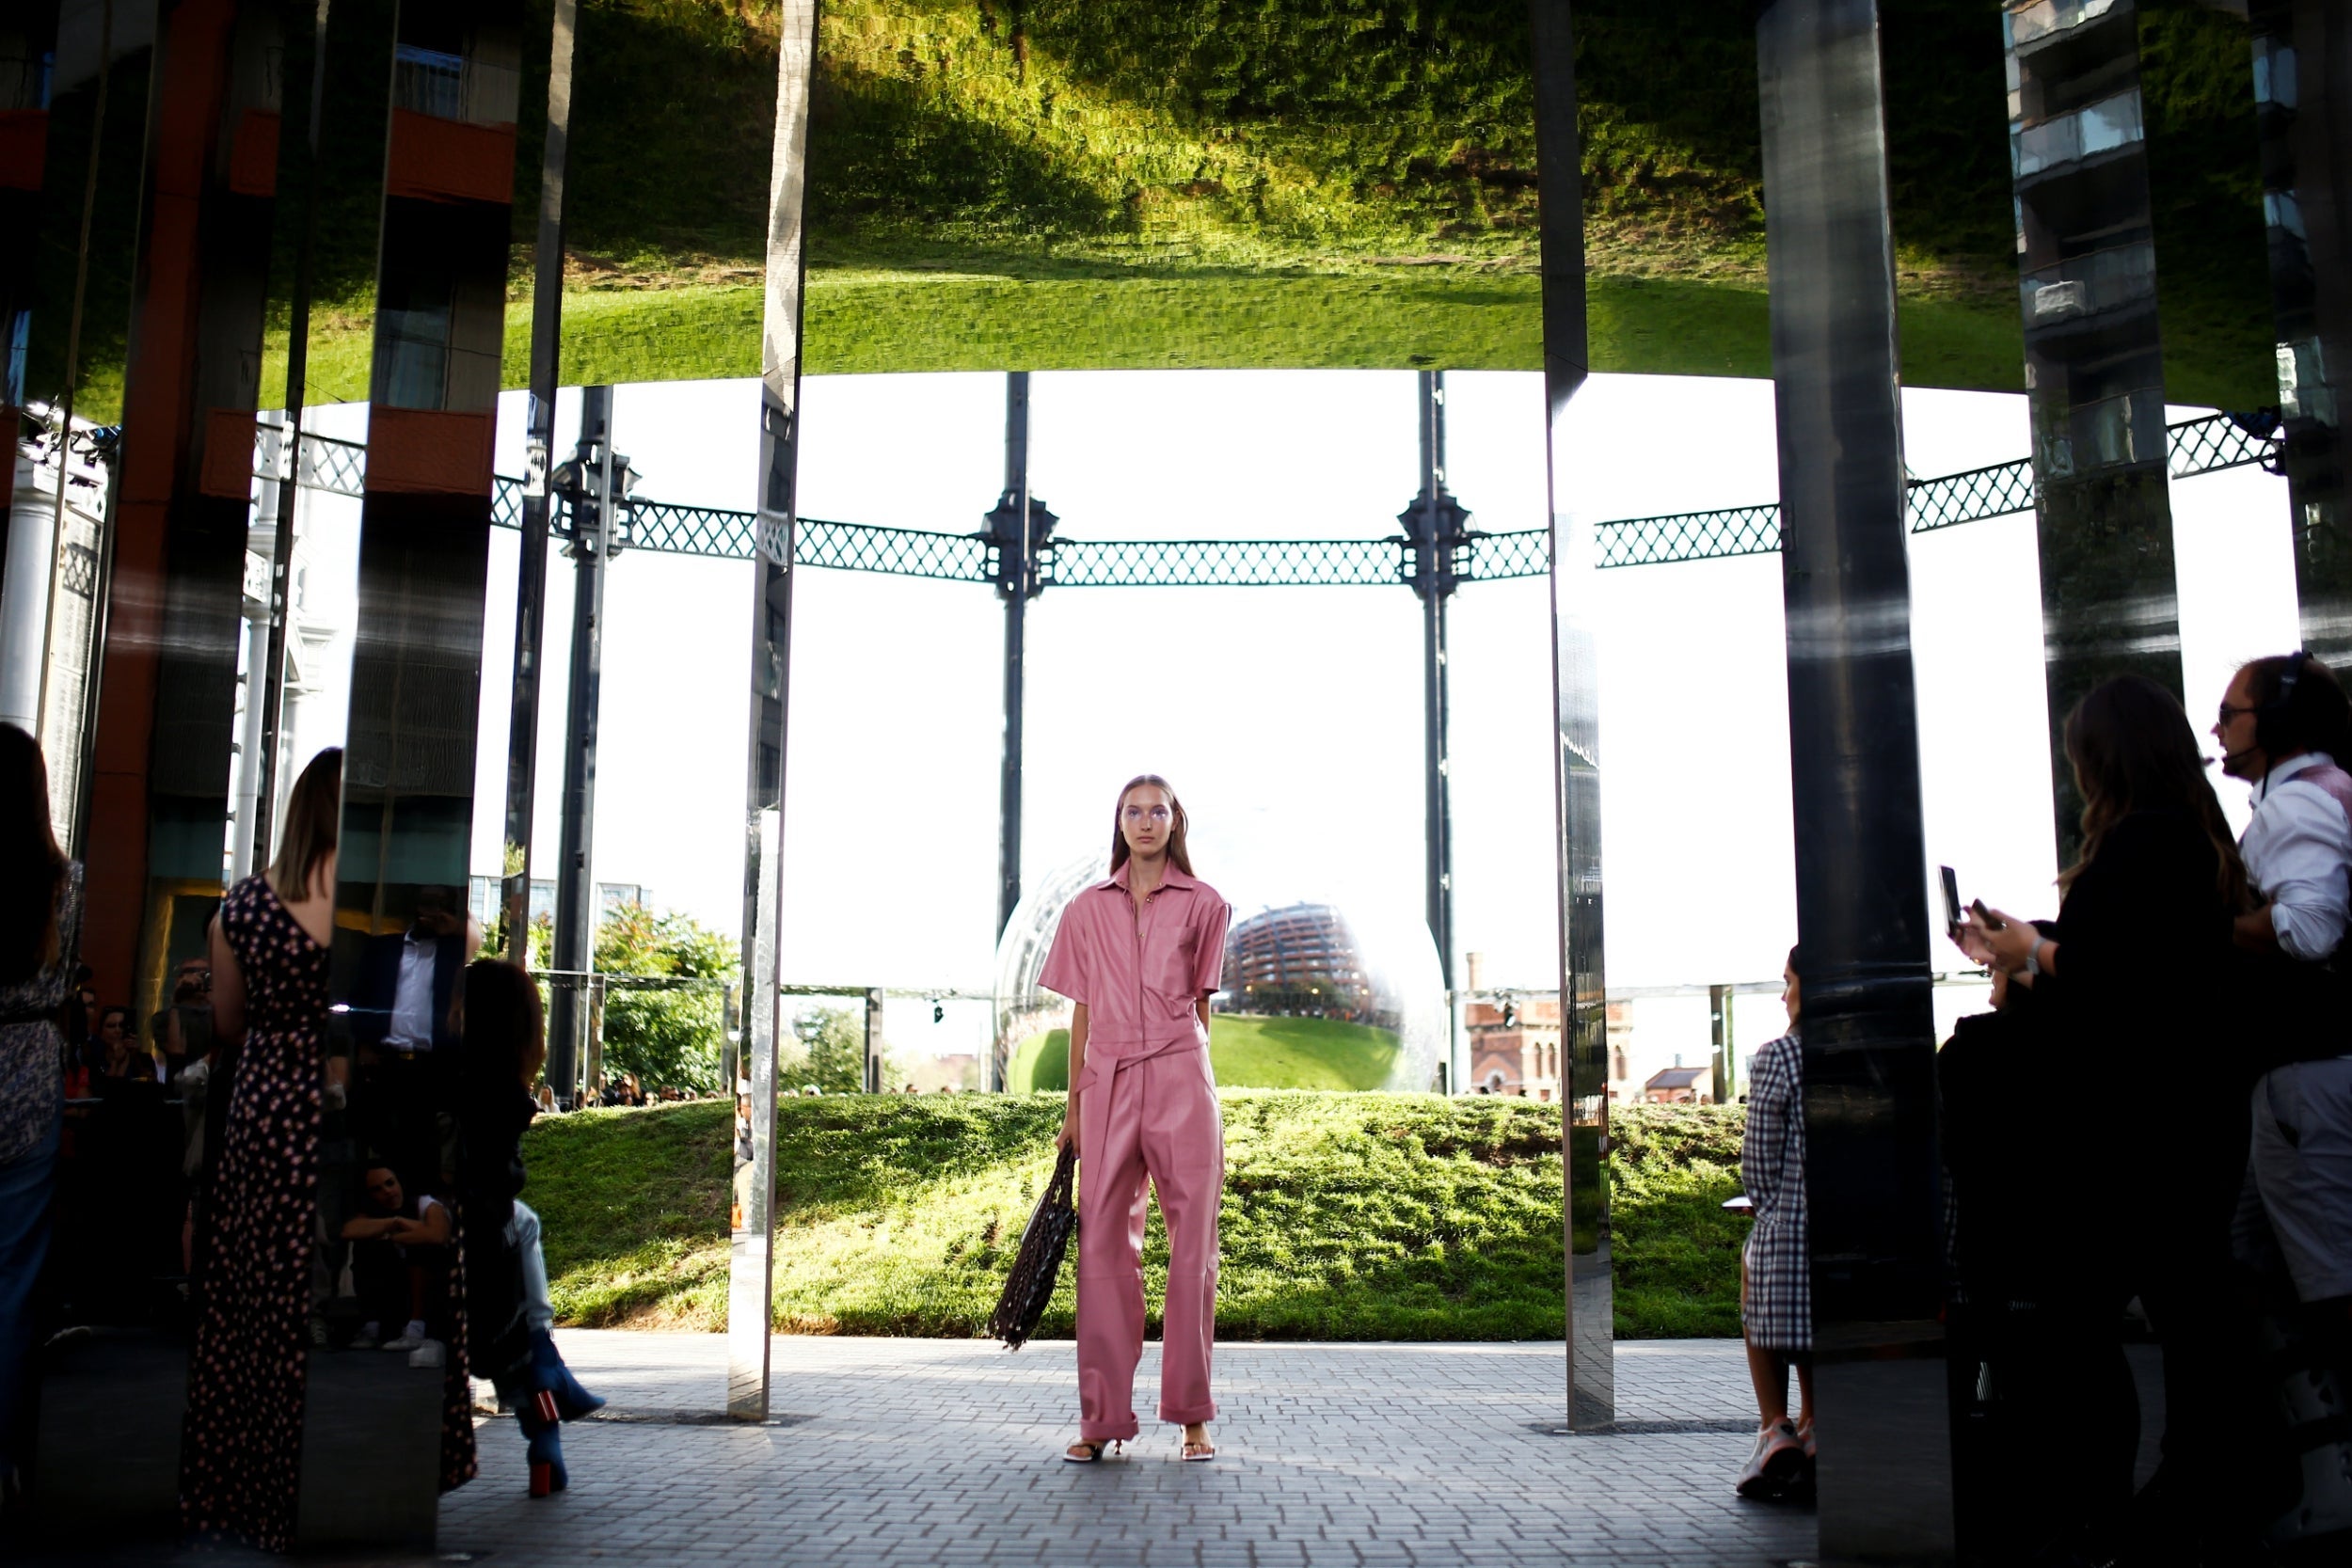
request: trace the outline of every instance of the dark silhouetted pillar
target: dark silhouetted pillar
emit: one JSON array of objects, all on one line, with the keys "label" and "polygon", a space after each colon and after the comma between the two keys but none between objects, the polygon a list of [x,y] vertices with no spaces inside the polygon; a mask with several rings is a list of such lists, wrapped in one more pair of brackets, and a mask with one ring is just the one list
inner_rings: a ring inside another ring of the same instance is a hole
[{"label": "dark silhouetted pillar", "polygon": [[1567,0],[1533,0],[1531,14],[1540,187],[1540,241],[1555,686],[1555,784],[1560,927],[1566,1315],[1565,1416],[1570,1431],[1602,1431],[1613,1424],[1613,1323],[1606,1141],[1608,1129],[1597,670],[1592,622],[1596,594],[1592,523],[1568,505],[1573,476],[1566,426],[1568,405],[1588,374],[1584,252],[1572,17]]},{"label": "dark silhouetted pillar", "polygon": [[[1029,489],[1029,372],[1007,373],[1004,485],[997,505],[986,516],[996,590],[1005,609],[1003,703],[1004,723],[1000,780],[998,901],[996,934],[1000,941],[1020,900],[1025,689],[1025,607],[1044,587],[1043,553],[1057,519]],[[1009,1067],[1001,1041],[988,1054],[983,1089],[1002,1091]]]},{"label": "dark silhouetted pillar", "polygon": [[2303,641],[2314,654],[2338,670],[2352,658],[2352,489],[2348,489],[2343,400],[2352,381],[2352,13],[2328,0],[2252,0],[2253,73],[2259,118],[2286,476],[2291,501]]},{"label": "dark silhouetted pillar", "polygon": [[2117,673],[2140,673],[2179,693],[2183,688],[2152,223],[2134,0],[2116,0],[2102,8],[2054,0],[2012,0],[2003,14],[2028,398],[2031,410],[2057,837],[2061,865],[2075,858],[2081,808],[2059,736],[2065,715],[2090,688]]},{"label": "dark silhouetted pillar", "polygon": [[1935,1068],[1907,557],[1906,507],[1881,62],[1875,0],[1773,0],[1758,16],[1758,61],[1781,506],[1813,1285],[1821,1560],[1830,1562],[1946,1563],[1955,1551],[1941,1307]]},{"label": "dark silhouetted pillar", "polygon": [[626,459],[616,457],[612,445],[612,388],[583,388],[577,457],[560,469],[571,483],[558,485],[569,501],[568,549],[575,570],[551,951],[553,970],[573,976],[553,983],[549,993],[547,1080],[562,1105],[570,1109],[580,1089],[580,1069],[597,1033],[586,1024],[586,990],[578,976],[591,969],[596,928],[602,916],[593,863],[605,586],[617,532],[615,475],[626,468]]},{"label": "dark silhouetted pillar", "polygon": [[7,573],[18,418],[25,401],[23,344],[29,336],[29,319],[36,304],[38,245],[48,143],[50,71],[44,59],[55,51],[57,18],[56,0],[12,5],[0,14],[0,232],[14,238],[0,248],[0,425],[10,442],[7,461],[0,465],[0,577]]},{"label": "dark silhouetted pillar", "polygon": [[[1444,372],[1422,372],[1417,374],[1420,488],[1414,502],[1399,519],[1406,530],[1411,587],[1422,605],[1424,709],[1425,887],[1426,918],[1449,996],[1455,985],[1449,750],[1450,693],[1448,605],[1459,583],[1457,551],[1466,542],[1467,513],[1446,487]],[[1444,1089],[1457,1093],[1458,1010],[1450,1005]]]},{"label": "dark silhouetted pillar", "polygon": [[[492,491],[492,455],[503,339],[523,15],[519,0],[405,0],[397,11],[387,136],[343,797],[333,990],[361,1038],[384,1033],[389,998],[358,999],[362,957],[371,942],[392,943],[436,903],[462,925],[467,909]],[[447,1028],[437,993],[436,1032]]]}]

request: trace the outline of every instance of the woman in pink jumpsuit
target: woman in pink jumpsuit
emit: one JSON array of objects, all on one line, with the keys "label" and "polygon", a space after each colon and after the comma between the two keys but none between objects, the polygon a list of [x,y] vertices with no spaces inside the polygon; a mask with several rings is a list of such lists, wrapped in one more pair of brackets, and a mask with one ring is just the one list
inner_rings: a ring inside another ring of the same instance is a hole
[{"label": "woman in pink jumpsuit", "polygon": [[1160,1419],[1184,1426],[1183,1458],[1213,1458],[1206,1424],[1216,1417],[1211,1377],[1223,1161],[1221,1122],[1208,1052],[1208,999],[1219,984],[1230,908],[1216,891],[1191,875],[1184,810],[1165,780],[1145,774],[1123,787],[1116,811],[1110,878],[1081,892],[1064,912],[1040,983],[1076,1004],[1071,1028],[1069,1108],[1057,1143],[1076,1149],[1080,1162],[1076,1338],[1082,1430],[1064,1458],[1087,1464],[1139,1432],[1132,1399],[1146,1322],[1139,1252],[1145,1232],[1147,1176],[1157,1193],[1171,1248],[1164,1315]]}]

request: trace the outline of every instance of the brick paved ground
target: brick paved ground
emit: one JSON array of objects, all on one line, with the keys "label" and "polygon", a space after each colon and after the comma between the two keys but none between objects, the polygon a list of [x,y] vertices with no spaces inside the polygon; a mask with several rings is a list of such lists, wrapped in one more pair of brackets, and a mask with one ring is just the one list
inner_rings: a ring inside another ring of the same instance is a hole
[{"label": "brick paved ground", "polygon": [[[774,1342],[780,1423],[756,1430],[691,1422],[723,1403],[723,1345],[718,1337],[564,1332],[562,1344],[582,1379],[612,1401],[612,1416],[565,1429],[573,1491],[539,1503],[526,1498],[522,1445],[508,1419],[482,1427],[483,1477],[442,1503],[439,1550],[507,1566],[579,1563],[731,1565],[1184,1565],[1497,1563],[1779,1565],[1812,1555],[1811,1513],[1740,1501],[1729,1488],[1752,1417],[1737,1342],[1637,1342],[1617,1347],[1619,1434],[1552,1435],[1561,1407],[1562,1351],[1555,1345],[1231,1345],[1218,1347],[1218,1460],[1179,1465],[1173,1429],[1149,1425],[1140,1449],[1095,1467],[1057,1463],[1058,1449],[1074,1435],[1074,1377],[1069,1343],[1037,1343],[1015,1354],[973,1341],[787,1338]],[[1157,1346],[1150,1346],[1138,1396],[1156,1386]]]}]

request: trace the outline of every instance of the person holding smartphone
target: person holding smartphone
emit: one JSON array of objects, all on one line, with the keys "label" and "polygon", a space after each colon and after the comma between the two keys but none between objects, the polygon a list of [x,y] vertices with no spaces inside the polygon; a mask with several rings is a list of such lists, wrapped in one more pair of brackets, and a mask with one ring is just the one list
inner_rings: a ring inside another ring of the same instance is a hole
[{"label": "person holding smartphone", "polygon": [[[2243,1399],[2252,1383],[2235,1360],[2251,1337],[2230,1298],[2230,1228],[2247,1152],[2244,1118],[2210,1115],[2211,1104],[2238,1101],[2251,1079],[2247,1051],[2227,1025],[2235,921],[2254,907],[2249,879],[2185,712],[2169,691],[2145,677],[2125,674],[2092,689],[2066,718],[2062,738],[2082,801],[2080,854],[2060,876],[2057,920],[2037,925],[1977,902],[1953,935],[1968,957],[2005,976],[2003,1010],[2023,1030],[2024,1054],[2053,1069],[2099,1070],[2110,1087],[2102,1101],[2037,1149],[2050,1208],[2026,1290],[2031,1325],[2006,1347],[2008,1385],[2018,1392],[2016,1474],[2067,1500],[2061,1518],[2089,1519],[2086,1550],[2123,1550],[2196,1540],[2220,1557],[2247,1543],[2246,1433],[2256,1419]],[[2132,1496],[2137,1418],[2121,1342],[2123,1309],[2137,1295],[2164,1344],[2164,1462],[2145,1490]]]}]

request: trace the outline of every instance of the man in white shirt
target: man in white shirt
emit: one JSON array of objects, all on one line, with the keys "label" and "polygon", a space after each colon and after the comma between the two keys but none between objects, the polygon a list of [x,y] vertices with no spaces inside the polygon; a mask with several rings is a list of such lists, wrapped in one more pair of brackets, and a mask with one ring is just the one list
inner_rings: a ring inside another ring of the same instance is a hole
[{"label": "man in white shirt", "polygon": [[481,945],[481,932],[448,888],[426,885],[416,894],[412,921],[403,929],[370,937],[363,945],[349,1004],[349,1027],[359,1053],[360,1097],[355,1103],[355,1133],[380,1152],[412,1187],[423,1189],[447,1174],[454,1160],[444,1124],[453,1106],[459,1039],[455,1006],[465,969]]},{"label": "man in white shirt", "polygon": [[2352,1028],[2334,964],[2352,908],[2352,778],[2335,765],[2334,750],[2352,744],[2352,705],[2325,665],[2301,654],[2249,663],[2233,679],[2213,732],[2222,746],[2224,772],[2253,784],[2254,816],[2240,844],[2249,877],[2267,902],[2237,922],[2240,947],[2295,961],[2258,967],[2262,984],[2280,992],[2272,1038],[2259,1042],[2265,1070],[2254,1092],[2252,1171],[2299,1295],[2307,1303],[2342,1299],[2352,1307]]},{"label": "man in white shirt", "polygon": [[[2334,1368],[2339,1399],[2352,1389],[2352,952],[2344,942],[2352,903],[2352,780],[2334,759],[2352,755],[2352,703],[2325,664],[2302,652],[2248,663],[2233,679],[2214,726],[2225,773],[2253,784],[2253,817],[2240,843],[2249,879],[2266,902],[2237,921],[2237,945],[2253,955],[2246,1012],[2270,1021],[2253,1044],[2264,1070],[2252,1092],[2250,1171],[2261,1212],[2242,1211],[2246,1232],[2259,1232],[2265,1217],[2302,1306],[2301,1323],[2312,1363]],[[2297,1533],[2352,1527],[2352,1489],[2343,1461],[2352,1449],[2324,1441],[2302,1450],[2305,1490]]]}]

